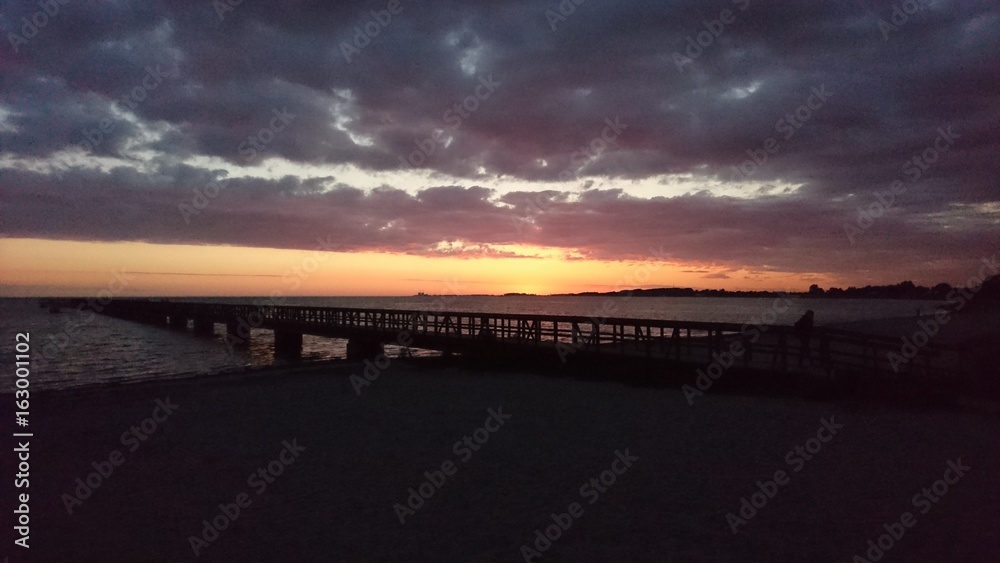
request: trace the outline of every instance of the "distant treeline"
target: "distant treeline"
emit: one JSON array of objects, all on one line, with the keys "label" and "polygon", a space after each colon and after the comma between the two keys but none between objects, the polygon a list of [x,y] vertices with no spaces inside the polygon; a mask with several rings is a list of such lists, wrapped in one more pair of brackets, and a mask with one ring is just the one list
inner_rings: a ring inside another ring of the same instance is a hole
[{"label": "distant treeline", "polygon": [[[945,300],[959,292],[969,292],[973,291],[963,286],[954,287],[946,283],[941,283],[931,287],[919,286],[910,281],[905,281],[895,285],[854,287],[843,288],[835,287],[825,290],[814,283],[807,292],[791,292],[787,294],[819,298],[849,298]],[[692,288],[657,288],[655,289],[635,289],[610,292],[592,292],[553,294],[555,296],[608,296],[683,297],[772,297],[787,293],[768,291],[729,291],[722,289],[696,290]],[[974,293],[977,299],[1000,300],[1000,274],[986,279]]]}]

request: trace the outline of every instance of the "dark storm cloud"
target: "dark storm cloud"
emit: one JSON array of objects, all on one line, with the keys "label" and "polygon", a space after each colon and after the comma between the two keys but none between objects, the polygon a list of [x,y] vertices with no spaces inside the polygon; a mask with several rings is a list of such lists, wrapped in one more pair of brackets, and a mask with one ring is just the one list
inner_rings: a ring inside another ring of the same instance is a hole
[{"label": "dark storm cloud", "polygon": [[[985,244],[980,230],[997,222],[974,205],[998,201],[998,108],[1000,104],[1000,10],[990,1],[913,2],[894,15],[894,5],[857,0],[826,2],[729,1],[623,2],[588,0],[563,18],[556,2],[408,3],[385,24],[372,23],[389,2],[341,3],[305,0],[276,4],[243,2],[221,13],[210,1],[69,2],[31,33],[22,19],[40,21],[36,2],[7,2],[0,12],[2,85],[0,139],[4,153],[16,157],[44,157],[73,145],[99,157],[154,151],[156,173],[69,171],[76,184],[8,168],[1,180],[5,235],[85,239],[238,244],[278,247],[310,246],[299,230],[336,232],[345,248],[426,251],[439,241],[466,240],[473,244],[537,243],[578,249],[600,258],[641,254],[641,233],[666,231],[676,258],[805,271],[877,269]],[[235,180],[192,225],[178,224],[177,204],[223,173],[172,164],[197,155],[216,156],[238,165],[273,156],[308,164],[350,164],[369,170],[428,168],[469,182],[408,194],[395,185],[368,193],[327,180]],[[611,190],[589,190],[575,203],[555,190],[541,207],[530,194],[495,194],[473,186],[481,174],[535,181],[555,181],[562,172],[583,183],[602,175],[629,181],[672,172],[735,183],[778,182],[803,186],[792,194],[760,187],[754,200],[702,196],[644,199]],[[896,209],[850,245],[842,227],[896,179],[908,183]],[[911,182],[903,165],[933,145],[942,127],[959,135],[948,151]],[[533,217],[531,228],[513,229],[511,217]],[[625,126],[608,141],[607,119]]]},{"label": "dark storm cloud", "polygon": [[[647,199],[624,196],[620,190],[592,190],[579,194],[546,191],[541,201],[536,193],[512,192],[498,198],[491,190],[480,187],[439,186],[410,193],[387,185],[367,192],[335,182],[332,178],[301,180],[290,176],[277,180],[245,178],[222,182],[223,189],[186,222],[176,203],[192,196],[187,183],[205,184],[219,178],[219,172],[179,166],[161,168],[154,174],[141,174],[125,167],[105,173],[79,170],[66,173],[61,181],[34,172],[8,171],[0,209],[0,220],[7,230],[25,236],[104,241],[132,240],[303,249],[316,248],[318,238],[339,251],[385,251],[426,255],[507,256],[503,245],[527,243],[577,250],[585,257],[608,260],[639,260],[659,258],[666,252],[672,260],[707,264],[728,269],[726,274],[749,265],[758,270],[817,272],[848,269],[855,278],[879,280],[879,271],[933,282],[951,274],[971,248],[988,248],[991,236],[984,228],[991,218],[973,213],[965,214],[972,227],[942,238],[934,233],[938,226],[897,215],[882,217],[852,245],[843,236],[841,216],[851,215],[851,204],[821,204],[800,196],[770,196],[747,200],[699,195]],[[724,279],[717,272],[707,279]]]}]

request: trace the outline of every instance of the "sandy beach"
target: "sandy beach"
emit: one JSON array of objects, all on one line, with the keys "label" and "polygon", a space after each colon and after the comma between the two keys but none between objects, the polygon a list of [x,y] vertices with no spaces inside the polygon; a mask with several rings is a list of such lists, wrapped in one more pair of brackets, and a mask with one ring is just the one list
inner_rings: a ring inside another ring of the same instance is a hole
[{"label": "sandy beach", "polygon": [[[916,521],[887,551],[889,560],[993,561],[1000,545],[995,523],[1000,520],[1000,417],[991,409],[911,409],[850,401],[826,402],[707,393],[691,406],[679,390],[450,367],[426,367],[395,361],[357,394],[350,374],[362,375],[364,366],[343,363],[169,382],[39,393],[33,400],[36,432],[31,442],[31,560],[120,561],[524,561],[523,545],[542,553],[537,535],[560,519],[568,524],[535,561],[851,561],[909,511]],[[950,462],[970,467],[936,502],[914,498],[945,475]],[[774,494],[749,517],[740,500],[768,490]],[[422,486],[433,493],[421,502],[407,497]],[[213,521],[225,529],[205,529]]]}]

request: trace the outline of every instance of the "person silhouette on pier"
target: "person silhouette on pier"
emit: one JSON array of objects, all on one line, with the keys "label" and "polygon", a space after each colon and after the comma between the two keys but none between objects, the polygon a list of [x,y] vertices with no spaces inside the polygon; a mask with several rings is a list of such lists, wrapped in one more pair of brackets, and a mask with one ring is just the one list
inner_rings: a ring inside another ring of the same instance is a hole
[{"label": "person silhouette on pier", "polygon": [[487,317],[482,317],[480,322],[481,326],[480,330],[477,335],[478,340],[484,343],[491,344],[496,342],[496,335],[489,327]]},{"label": "person silhouette on pier", "polygon": [[810,345],[814,326],[814,312],[808,309],[803,316],[794,325],[795,332],[800,341],[800,346],[799,365],[803,365],[803,358],[811,366],[812,366]]}]

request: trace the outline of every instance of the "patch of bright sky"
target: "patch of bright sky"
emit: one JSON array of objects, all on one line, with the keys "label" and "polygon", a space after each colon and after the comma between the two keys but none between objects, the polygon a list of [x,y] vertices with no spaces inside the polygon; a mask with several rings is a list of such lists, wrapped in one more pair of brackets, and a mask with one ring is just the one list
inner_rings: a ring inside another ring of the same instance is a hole
[{"label": "patch of bright sky", "polygon": [[455,241],[439,241],[431,249],[438,254],[456,256],[505,256],[527,258],[550,259],[584,259],[585,257],[579,250],[575,249],[556,248],[533,245],[511,244],[489,244],[471,243],[467,241],[459,240]]},{"label": "patch of bright sky", "polygon": [[12,113],[9,109],[0,106],[0,132],[16,133],[17,129],[15,125],[9,121]]},{"label": "patch of bright sky", "polygon": [[945,229],[960,228],[964,230],[983,230],[996,229],[1000,224],[1000,202],[987,202],[975,204],[951,203],[946,210],[911,217],[910,220],[928,223]]},{"label": "patch of bright sky", "polygon": [[424,169],[374,171],[347,164],[318,166],[271,159],[252,167],[235,167],[224,160],[198,156],[187,163],[193,166],[228,169],[233,177],[250,175],[277,180],[290,174],[303,179],[333,176],[338,182],[366,190],[386,185],[401,188],[410,193],[431,187],[449,185],[480,186],[496,190],[498,195],[516,191],[534,192],[548,190],[572,192],[587,188],[612,189],[621,188],[625,194],[640,198],[682,196],[707,190],[713,195],[750,199],[767,195],[779,195],[796,191],[800,185],[780,182],[767,182],[752,180],[732,182],[690,173],[657,175],[639,179],[624,179],[605,176],[583,177],[566,181],[542,182],[501,175],[484,174],[474,178],[466,178]]},{"label": "patch of bright sky", "polygon": [[[473,34],[472,46],[467,47],[460,49],[458,59],[459,65],[462,71],[468,76],[472,76],[476,74],[486,48],[478,37]],[[456,30],[446,35],[444,41],[449,47],[458,48],[463,36],[472,33],[467,30]]]},{"label": "patch of bright sky", "polygon": [[[498,196],[514,191],[535,192],[547,190],[579,192],[585,189],[622,189],[626,195],[642,198],[683,196],[707,191],[712,195],[745,199],[793,193],[799,188],[798,184],[749,180],[733,182],[693,173],[655,175],[639,179],[625,179],[606,176],[583,177],[566,181],[538,181],[485,173],[473,178],[460,177],[426,169],[404,169],[384,171],[367,170],[351,164],[321,165],[298,163],[278,158],[265,158],[250,166],[235,164],[218,157],[196,156],[184,160],[186,165],[212,170],[227,170],[227,178],[255,177],[272,180],[293,176],[303,180],[333,177],[336,182],[365,190],[386,186],[397,187],[411,193],[431,187],[452,185],[485,187],[495,190]],[[91,155],[76,147],[70,147],[46,159],[15,157],[9,154],[0,155],[0,168],[16,168],[48,173],[77,168],[107,172],[116,167],[127,167],[149,174],[148,164],[156,154],[151,151],[134,151],[128,155],[136,160]],[[141,134],[155,136],[161,133],[147,130]]]},{"label": "patch of bright sky", "polygon": [[[227,178],[256,177],[271,180],[292,176],[302,179],[335,177],[336,182],[366,190],[384,186],[398,187],[412,193],[419,190],[442,185],[481,186],[495,190],[498,196],[514,191],[536,192],[546,190],[577,192],[587,189],[622,189],[626,195],[642,198],[661,197],[675,197],[707,191],[713,195],[746,199],[794,192],[799,186],[778,182],[746,181],[734,182],[721,180],[708,174],[707,167],[703,166],[705,173],[663,174],[637,179],[625,179],[606,176],[588,176],[562,181],[533,181],[504,175],[488,174],[485,167],[478,167],[480,175],[473,178],[460,177],[427,169],[367,170],[351,164],[327,165],[299,163],[276,157],[262,159],[250,165],[234,164],[220,157],[198,155],[185,159],[184,164],[211,170],[227,170]],[[126,158],[94,155],[75,146],[70,146],[45,159],[0,154],[0,168],[14,168],[46,173],[57,173],[73,168],[88,169],[106,173],[116,167],[131,168],[141,173],[156,173],[151,167],[160,153],[138,147],[149,146],[171,130],[172,126],[164,122],[149,122],[139,119],[131,112],[116,105],[111,109],[119,119],[128,121],[138,133],[126,143],[123,151]],[[339,90],[330,112],[337,118],[336,127],[346,133],[358,144],[371,145],[372,140],[349,129],[353,93]],[[9,122],[10,111],[0,108],[0,130],[13,127]],[[539,159],[538,165],[545,166],[549,163]]]},{"label": "patch of bright sky", "polygon": [[374,138],[366,135],[360,134],[350,129],[350,125],[355,119],[352,114],[355,106],[355,98],[353,92],[349,89],[334,89],[335,96],[330,111],[333,121],[334,128],[343,132],[357,145],[362,146],[374,146]]},{"label": "patch of bright sky", "polygon": [[722,98],[727,99],[742,99],[749,96],[758,90],[763,83],[762,81],[755,81],[744,87],[734,87],[722,94]]},{"label": "patch of bright sky", "polygon": [[[151,122],[140,120],[131,112],[116,104],[110,106],[109,110],[117,118],[114,123],[118,123],[122,120],[127,121],[137,132],[125,141],[122,152],[125,158],[93,154],[92,150],[84,150],[79,144],[69,145],[47,158],[34,158],[16,157],[10,154],[0,154],[0,169],[11,168],[58,175],[72,168],[100,171],[106,173],[117,167],[131,168],[142,173],[152,173],[157,171],[152,168],[151,160],[162,155],[155,151],[141,148],[157,141],[174,128],[165,122]],[[4,129],[0,119],[0,132]],[[116,132],[113,128],[110,132],[112,136]],[[81,144],[84,139],[81,133]]]},{"label": "patch of bright sky", "polygon": [[972,207],[981,213],[988,214],[992,214],[1000,216],[1000,202],[988,202],[980,204],[973,204]]}]

